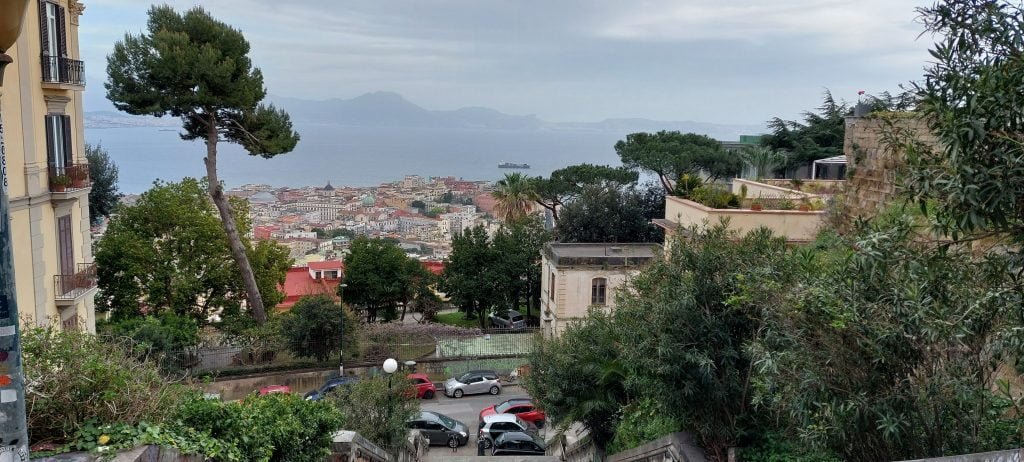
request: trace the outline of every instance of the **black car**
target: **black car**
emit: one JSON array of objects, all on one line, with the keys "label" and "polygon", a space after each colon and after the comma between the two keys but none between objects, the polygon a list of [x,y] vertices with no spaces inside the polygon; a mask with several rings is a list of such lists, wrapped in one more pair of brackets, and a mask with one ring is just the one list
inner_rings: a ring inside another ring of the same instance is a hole
[{"label": "black car", "polygon": [[518,432],[506,432],[497,437],[492,446],[491,455],[496,456],[546,455],[546,444],[540,437],[532,433]]},{"label": "black car", "polygon": [[422,411],[419,416],[407,422],[407,428],[421,431],[428,440],[430,445],[446,445],[452,448],[466,445],[468,441],[468,429],[465,424],[442,414],[428,411]]},{"label": "black car", "polygon": [[345,385],[350,385],[358,382],[358,378],[353,376],[344,376],[342,377],[334,377],[327,380],[326,383],[319,388],[308,393],[304,397],[305,400],[317,401],[325,397],[329,393],[339,387]]}]

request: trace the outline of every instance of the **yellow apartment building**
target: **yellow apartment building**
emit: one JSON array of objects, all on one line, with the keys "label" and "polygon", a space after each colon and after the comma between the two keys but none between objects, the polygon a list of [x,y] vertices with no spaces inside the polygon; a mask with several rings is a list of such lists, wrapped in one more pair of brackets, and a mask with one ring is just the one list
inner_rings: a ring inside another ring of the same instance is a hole
[{"label": "yellow apartment building", "polygon": [[6,156],[17,304],[24,323],[41,325],[55,323],[66,329],[95,330],[94,297],[96,290],[96,273],[92,260],[88,197],[90,182],[84,150],[82,95],[85,83],[83,65],[79,54],[78,25],[84,6],[76,0],[37,0],[26,12],[21,33],[16,43],[8,52],[15,62],[7,67],[0,95]]}]

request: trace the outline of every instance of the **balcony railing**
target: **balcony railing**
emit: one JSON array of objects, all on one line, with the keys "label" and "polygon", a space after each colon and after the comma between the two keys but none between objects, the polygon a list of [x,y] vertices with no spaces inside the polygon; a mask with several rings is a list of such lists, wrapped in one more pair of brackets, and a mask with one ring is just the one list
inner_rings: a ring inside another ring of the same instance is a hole
[{"label": "balcony railing", "polygon": [[85,85],[84,65],[83,61],[71,59],[64,57],[41,55],[42,67],[43,82],[62,83],[77,85]]},{"label": "balcony railing", "polygon": [[55,293],[56,300],[74,300],[97,286],[97,273],[95,263],[77,264],[77,270],[74,274],[68,275],[54,275]]},{"label": "balcony railing", "polygon": [[91,179],[89,173],[89,165],[86,163],[78,163],[65,166],[49,165],[49,187],[51,192],[65,192],[78,190],[87,188],[91,186]]}]

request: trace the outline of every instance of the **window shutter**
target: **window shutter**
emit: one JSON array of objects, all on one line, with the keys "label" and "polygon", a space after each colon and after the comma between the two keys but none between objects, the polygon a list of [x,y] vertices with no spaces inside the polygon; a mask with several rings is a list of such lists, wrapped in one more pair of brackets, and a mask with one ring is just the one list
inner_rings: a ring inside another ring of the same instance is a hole
[{"label": "window shutter", "polygon": [[[51,170],[56,164],[55,151],[54,128],[57,116],[47,115],[49,116],[45,116],[44,124],[46,135],[47,160]],[[58,174],[63,172],[53,172]]]},{"label": "window shutter", "polygon": [[65,14],[65,8],[55,5],[55,8],[57,13],[56,18],[58,29],[57,33],[58,47],[58,53],[60,57],[67,57],[68,55],[67,40]]},{"label": "window shutter", "polygon": [[72,150],[72,133],[70,123],[70,116],[66,115],[61,115],[60,119],[63,126],[62,134],[63,138],[64,154],[65,165],[72,166],[74,157]]},{"label": "window shutter", "polygon": [[44,56],[48,56],[49,44],[49,39],[47,15],[47,2],[44,0],[39,0],[39,19],[41,38],[41,54]]}]

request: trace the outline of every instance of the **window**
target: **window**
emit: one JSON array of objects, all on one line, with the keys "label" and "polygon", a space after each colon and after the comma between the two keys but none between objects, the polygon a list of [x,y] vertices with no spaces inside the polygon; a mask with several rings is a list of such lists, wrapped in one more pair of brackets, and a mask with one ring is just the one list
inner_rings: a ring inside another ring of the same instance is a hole
[{"label": "window", "polygon": [[57,218],[58,236],[58,258],[61,275],[70,275],[74,274],[74,267],[73,244],[71,218],[70,214]]},{"label": "window", "polygon": [[68,175],[67,168],[71,166],[73,162],[73,157],[71,145],[72,134],[70,126],[70,116],[66,115],[47,115],[45,118],[45,124],[48,161],[50,168],[54,170],[51,174],[60,175]]},{"label": "window", "polygon": [[549,298],[552,300],[556,299],[555,298],[555,273],[551,271],[549,281]]},{"label": "window", "polygon": [[591,305],[605,305],[606,303],[607,280],[604,278],[594,278],[592,281],[592,290]]},{"label": "window", "polygon": [[65,19],[65,9],[57,4],[46,1],[40,1],[39,6],[41,48],[41,53],[43,61],[43,80],[51,82],[60,82],[65,81],[67,72],[61,62],[62,58],[67,58],[67,45]]}]

